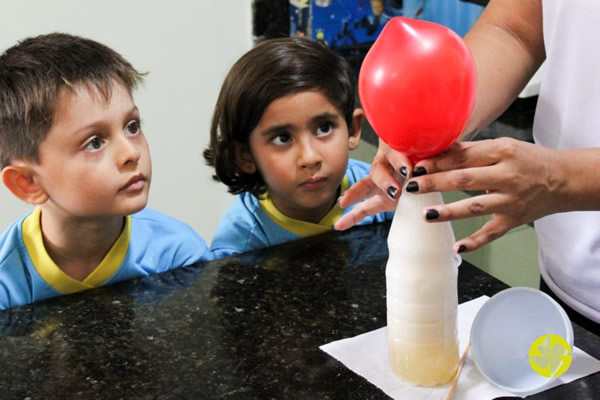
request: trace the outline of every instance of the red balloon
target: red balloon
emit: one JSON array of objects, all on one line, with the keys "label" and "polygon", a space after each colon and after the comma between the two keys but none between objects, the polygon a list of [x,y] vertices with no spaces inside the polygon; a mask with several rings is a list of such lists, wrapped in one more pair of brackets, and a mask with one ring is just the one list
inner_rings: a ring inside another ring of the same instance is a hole
[{"label": "red balloon", "polygon": [[464,129],[474,106],[476,89],[476,71],[473,57],[462,39],[451,30],[439,24],[402,17],[393,17],[387,24],[365,57],[359,73],[359,97],[367,119],[380,138],[392,148],[407,155],[414,163],[444,151],[458,138]]}]

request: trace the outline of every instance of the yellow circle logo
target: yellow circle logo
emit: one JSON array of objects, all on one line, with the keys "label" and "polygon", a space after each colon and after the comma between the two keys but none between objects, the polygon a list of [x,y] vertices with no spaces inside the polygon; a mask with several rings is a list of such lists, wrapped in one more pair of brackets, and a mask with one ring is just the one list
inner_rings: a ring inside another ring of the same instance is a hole
[{"label": "yellow circle logo", "polygon": [[541,336],[534,341],[529,350],[529,361],[534,371],[540,375],[549,378],[559,376],[566,372],[570,365],[572,360],[572,351],[567,341],[560,336],[551,334]]}]

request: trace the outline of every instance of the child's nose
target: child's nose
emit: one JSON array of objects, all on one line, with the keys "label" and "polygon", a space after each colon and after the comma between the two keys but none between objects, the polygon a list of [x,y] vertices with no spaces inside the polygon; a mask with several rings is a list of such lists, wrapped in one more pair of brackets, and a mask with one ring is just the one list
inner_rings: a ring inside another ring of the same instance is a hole
[{"label": "child's nose", "polygon": [[119,166],[125,166],[131,164],[137,164],[141,156],[141,152],[137,145],[131,140],[126,137],[121,137],[120,144],[119,142],[117,157]]},{"label": "child's nose", "polygon": [[299,163],[300,167],[305,168],[312,168],[320,166],[322,162],[322,158],[320,153],[315,145],[315,140],[311,138],[301,141],[301,146],[299,158]]}]

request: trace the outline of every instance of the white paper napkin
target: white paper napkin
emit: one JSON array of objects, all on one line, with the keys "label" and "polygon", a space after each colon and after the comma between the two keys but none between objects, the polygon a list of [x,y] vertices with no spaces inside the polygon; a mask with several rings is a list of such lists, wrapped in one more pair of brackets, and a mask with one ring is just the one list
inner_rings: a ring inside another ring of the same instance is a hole
[{"label": "white paper napkin", "polygon": [[[341,362],[348,368],[366,379],[394,399],[444,399],[449,388],[449,384],[428,388],[411,385],[396,377],[389,366],[387,343],[387,332],[385,327],[355,337],[340,340],[321,346],[319,348]],[[497,387],[487,381],[479,372],[469,356],[464,365],[453,395],[453,399],[481,400],[504,396],[513,396],[515,395]],[[542,390],[560,385],[591,374],[600,370],[600,362],[575,346],[572,354],[573,358],[570,368],[562,375],[554,379],[552,384]],[[462,354],[468,341],[472,323],[476,314],[489,297],[483,296],[459,305],[458,310],[458,330],[460,354]]]}]

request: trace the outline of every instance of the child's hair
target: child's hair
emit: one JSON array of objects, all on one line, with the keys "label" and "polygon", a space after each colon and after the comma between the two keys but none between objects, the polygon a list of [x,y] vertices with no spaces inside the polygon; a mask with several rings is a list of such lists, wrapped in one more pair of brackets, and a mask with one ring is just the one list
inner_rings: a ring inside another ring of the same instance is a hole
[{"label": "child's hair", "polygon": [[108,100],[111,95],[113,80],[123,84],[131,93],[142,80],[144,74],[140,73],[118,53],[103,44],[87,39],[63,33],[54,33],[26,39],[5,51],[0,57],[0,170],[15,160],[35,162],[39,161],[39,145],[46,137],[53,123],[56,111],[56,104],[63,90],[67,88],[74,90],[77,85],[88,85],[95,88]]},{"label": "child's hair", "polygon": [[268,106],[274,101],[282,97],[303,91],[316,90],[325,96],[343,115],[348,127],[352,127],[352,118],[355,107],[356,86],[353,72],[346,60],[327,47],[324,43],[303,37],[288,37],[263,41],[239,59],[230,70],[223,84],[214,110],[210,131],[210,144],[204,151],[204,157],[208,165],[215,167],[214,180],[222,182],[229,187],[229,193],[236,194],[248,191],[258,197],[265,193],[266,186],[259,170],[252,174],[246,174],[237,167],[234,143],[247,145],[251,133],[257,125]]}]

